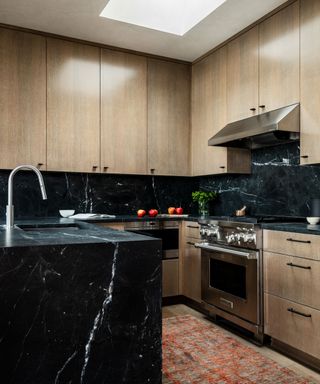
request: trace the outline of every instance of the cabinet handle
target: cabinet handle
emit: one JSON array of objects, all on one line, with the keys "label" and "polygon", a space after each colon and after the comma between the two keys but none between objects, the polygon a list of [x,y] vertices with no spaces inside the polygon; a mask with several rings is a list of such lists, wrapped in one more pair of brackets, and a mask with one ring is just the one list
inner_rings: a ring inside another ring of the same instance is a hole
[{"label": "cabinet handle", "polygon": [[306,159],[310,156],[306,155],[302,155],[301,157],[302,159]]},{"label": "cabinet handle", "polygon": [[91,169],[95,170],[99,167],[95,165],[91,167],[93,168]]},{"label": "cabinet handle", "polygon": [[157,223],[153,222],[149,222],[150,227],[151,226],[153,226]]},{"label": "cabinet handle", "polygon": [[187,244],[190,245],[194,246],[196,244],[193,242],[189,242],[188,240]]},{"label": "cabinet handle", "polygon": [[39,163],[38,162],[37,167],[41,168],[40,167],[44,165],[44,163]]},{"label": "cabinet handle", "polygon": [[218,168],[222,169],[225,169],[225,166],[221,166]]},{"label": "cabinet handle", "polygon": [[295,264],[290,262],[291,263],[287,263],[286,265],[292,267],[296,267],[298,268],[311,270],[311,266],[303,266]]},{"label": "cabinet handle", "polygon": [[250,111],[254,111],[252,112],[256,111],[256,108],[250,108]]},{"label": "cabinet handle", "polygon": [[267,106],[264,105],[259,105],[259,108],[263,109]]},{"label": "cabinet handle", "polygon": [[307,314],[297,311],[293,308],[288,308],[287,311],[292,313],[295,314],[305,317],[310,318],[313,316],[311,314]]},{"label": "cabinet handle", "polygon": [[187,228],[199,229],[199,226],[197,226],[187,225]]},{"label": "cabinet handle", "polygon": [[155,169],[153,168],[151,168],[150,171],[152,173],[154,173]]},{"label": "cabinet handle", "polygon": [[108,166],[104,166],[103,169],[104,173],[105,172],[107,171],[109,167]]},{"label": "cabinet handle", "polygon": [[287,238],[287,241],[301,243],[307,244],[311,244],[311,241],[309,240],[298,240],[290,238]]}]

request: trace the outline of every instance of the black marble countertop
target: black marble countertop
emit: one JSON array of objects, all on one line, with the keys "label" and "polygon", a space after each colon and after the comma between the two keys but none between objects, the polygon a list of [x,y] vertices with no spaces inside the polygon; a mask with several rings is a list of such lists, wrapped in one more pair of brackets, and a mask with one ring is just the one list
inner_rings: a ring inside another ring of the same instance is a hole
[{"label": "black marble countertop", "polygon": [[[147,217],[139,218],[134,215],[119,215],[114,218],[94,218],[83,221],[65,218],[44,218],[25,220],[15,220],[16,228],[7,232],[3,226],[5,222],[0,222],[0,248],[9,247],[37,246],[44,245],[92,244],[111,242],[150,241],[150,237],[124,231],[119,231],[109,228],[93,225],[99,223],[117,222],[178,220],[197,221],[202,217],[194,215],[186,217],[164,217],[162,216],[153,218]],[[307,223],[261,223],[262,229],[320,235],[320,225],[310,225]],[[243,221],[250,222],[250,218],[239,218],[228,216],[210,216],[205,219],[213,220],[236,221]]]},{"label": "black marble countertop", "polygon": [[115,222],[119,222],[150,221],[168,221],[166,220],[174,221],[178,220],[180,221],[184,220],[191,221],[197,221],[200,217],[196,215],[189,215],[188,217],[184,217],[173,215],[161,215],[161,214],[155,217],[150,217],[147,215],[143,217],[139,217],[136,215],[116,215],[116,216],[112,218],[113,217],[107,218],[109,217],[97,217],[89,218],[84,220],[80,220],[83,221],[93,223],[102,223]]},{"label": "black marble countertop", "polygon": [[11,247],[24,247],[50,245],[88,244],[93,244],[110,242],[114,243],[136,241],[148,241],[152,240],[150,237],[128,232],[120,231],[94,225],[90,223],[72,219],[46,218],[41,219],[27,220],[17,220],[15,223],[15,228],[9,231],[4,228],[4,222],[0,228],[0,248]]},{"label": "black marble countertop", "polygon": [[223,216],[212,216],[200,217],[202,216],[191,214],[193,215],[183,216],[183,217],[175,215],[163,215],[159,215],[155,217],[143,216],[145,217],[139,217],[136,215],[117,215],[114,217],[95,217],[86,219],[81,221],[92,223],[97,223],[120,222],[128,222],[143,221],[141,222],[150,221],[192,221],[196,222],[200,219],[211,220],[230,221],[249,222],[255,222],[254,218],[247,217]]},{"label": "black marble countertop", "polygon": [[263,229],[287,232],[302,233],[314,235],[320,235],[320,225],[311,225],[307,223],[265,223],[261,225]]}]

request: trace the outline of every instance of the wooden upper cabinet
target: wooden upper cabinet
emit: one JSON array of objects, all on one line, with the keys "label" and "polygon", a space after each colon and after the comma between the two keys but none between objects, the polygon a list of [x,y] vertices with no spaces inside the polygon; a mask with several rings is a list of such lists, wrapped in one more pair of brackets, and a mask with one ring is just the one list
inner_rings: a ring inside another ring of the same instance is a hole
[{"label": "wooden upper cabinet", "polygon": [[259,25],[260,67],[260,84],[259,105],[266,108],[260,107],[260,111],[265,111],[272,110],[301,101],[300,100],[299,87],[299,2],[297,1],[266,20]]},{"label": "wooden upper cabinet", "polygon": [[320,163],[319,139],[320,135],[320,78],[320,39],[318,38],[320,35],[320,4],[319,0],[302,0],[301,3],[301,164],[313,164]]},{"label": "wooden upper cabinet", "polygon": [[227,99],[226,92],[227,70],[227,52],[225,46],[205,58],[193,66],[192,81],[192,173],[194,176],[224,173],[250,173],[251,163],[250,151],[242,149],[232,149],[208,146],[208,140],[227,124]]},{"label": "wooden upper cabinet", "polygon": [[208,142],[209,138],[226,124],[226,49],[222,48],[194,65],[192,77],[192,167],[193,175],[201,175],[218,173],[224,170],[226,165],[226,150],[223,148],[208,146]]},{"label": "wooden upper cabinet", "polygon": [[0,28],[0,137],[0,169],[12,169],[18,165],[29,164],[36,166],[41,169],[45,169],[46,165],[46,45],[45,38],[32,34]]},{"label": "wooden upper cabinet", "polygon": [[190,174],[190,75],[190,65],[180,64],[158,60],[150,59],[148,61],[148,163],[149,173],[159,175],[172,175],[185,176]]},{"label": "wooden upper cabinet", "polygon": [[259,59],[259,34],[258,27],[255,27],[232,41],[227,46],[227,120],[230,122],[246,118],[259,113],[258,102],[258,89],[259,73],[258,69]]},{"label": "wooden upper cabinet", "polygon": [[100,170],[100,48],[49,38],[47,42],[47,170],[86,172],[96,172]]},{"label": "wooden upper cabinet", "polygon": [[101,164],[102,172],[116,173],[147,174],[147,60],[145,57],[109,50],[102,49],[101,54]]}]

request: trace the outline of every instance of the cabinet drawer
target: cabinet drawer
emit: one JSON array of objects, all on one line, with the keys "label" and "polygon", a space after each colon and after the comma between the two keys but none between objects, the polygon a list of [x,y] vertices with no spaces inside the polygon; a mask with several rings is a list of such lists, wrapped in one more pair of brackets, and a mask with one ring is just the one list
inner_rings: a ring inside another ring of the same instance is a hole
[{"label": "cabinet drawer", "polygon": [[180,260],[177,259],[173,260],[163,260],[162,263],[162,297],[164,297],[175,296],[179,294],[179,261]]},{"label": "cabinet drawer", "polygon": [[[320,311],[283,299],[265,293],[265,333],[274,338],[319,359],[320,357],[320,326]],[[299,313],[294,313],[295,311]]]},{"label": "cabinet drawer", "polygon": [[200,235],[199,230],[200,232],[200,227],[198,223],[196,222],[186,222],[185,225],[185,237],[190,237],[196,239],[200,239]]},{"label": "cabinet drawer", "polygon": [[287,232],[267,230],[263,231],[264,250],[277,253],[281,253],[289,255],[307,258],[311,259],[320,260],[320,236],[314,235]]},{"label": "cabinet drawer", "polygon": [[319,279],[320,273],[320,262],[312,260],[273,253],[264,252],[264,278],[265,292],[271,294],[287,299],[295,301],[305,305],[308,305],[316,309],[320,310],[320,283]]}]

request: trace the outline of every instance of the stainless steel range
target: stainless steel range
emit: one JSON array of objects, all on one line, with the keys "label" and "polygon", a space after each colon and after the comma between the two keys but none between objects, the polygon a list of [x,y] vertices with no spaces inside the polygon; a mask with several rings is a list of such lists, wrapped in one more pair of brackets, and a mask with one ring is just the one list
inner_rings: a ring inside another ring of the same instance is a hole
[{"label": "stainless steel range", "polygon": [[263,338],[262,267],[262,230],[258,224],[239,221],[199,220],[200,228],[201,242],[195,244],[196,247],[201,248],[202,278],[202,303],[212,316],[224,318],[252,332],[257,341],[262,342]]}]

